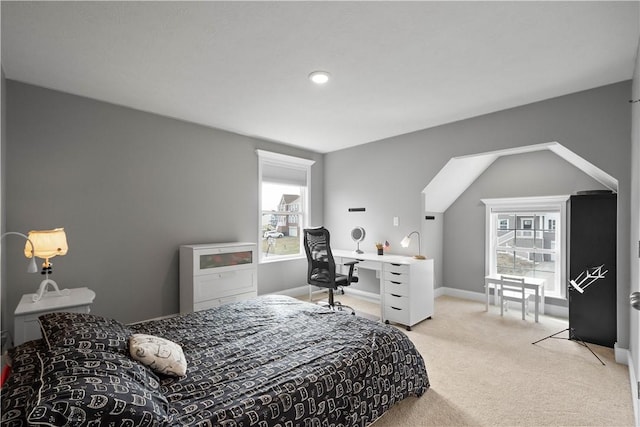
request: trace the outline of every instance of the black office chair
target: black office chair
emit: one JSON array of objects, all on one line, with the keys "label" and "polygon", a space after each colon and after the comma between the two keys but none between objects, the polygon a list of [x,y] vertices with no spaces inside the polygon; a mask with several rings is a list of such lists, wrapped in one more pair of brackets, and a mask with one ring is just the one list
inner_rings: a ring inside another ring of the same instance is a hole
[{"label": "black office chair", "polygon": [[341,274],[336,272],[336,266],[330,246],[330,233],[326,228],[322,227],[304,229],[304,245],[308,263],[307,283],[310,285],[327,288],[329,293],[328,306],[332,309],[343,310],[343,308],[348,308],[355,314],[352,308],[334,300],[334,291],[340,287],[349,286],[351,283],[358,282],[358,277],[353,276],[354,266],[358,261],[353,261],[343,264],[350,267],[347,275]]}]

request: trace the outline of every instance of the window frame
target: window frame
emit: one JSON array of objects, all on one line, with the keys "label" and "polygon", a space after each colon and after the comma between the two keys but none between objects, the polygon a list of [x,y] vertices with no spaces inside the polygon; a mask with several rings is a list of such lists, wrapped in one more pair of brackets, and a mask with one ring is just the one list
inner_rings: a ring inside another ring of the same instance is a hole
[{"label": "window frame", "polygon": [[[556,222],[554,230],[561,248],[554,250],[559,252],[559,261],[556,265],[555,278],[559,293],[548,294],[545,286],[545,297],[567,299],[567,279],[566,275],[567,259],[567,203],[569,195],[554,196],[528,197],[480,199],[485,205],[485,275],[496,273],[497,269],[496,253],[497,249],[497,233],[499,229],[493,220],[493,214],[510,214],[519,215],[531,213],[536,214],[546,212],[559,212],[559,224]],[[535,253],[544,253],[549,251],[536,249]],[[537,229],[533,226],[532,232]],[[541,228],[544,230],[544,223]]]},{"label": "window frame", "polygon": [[[310,222],[310,211],[311,205],[310,200],[311,188],[311,167],[316,161],[268,151],[256,149],[258,157],[258,233],[258,263],[269,263],[296,259],[305,258],[303,243],[303,228],[307,226]],[[295,254],[283,255],[272,255],[266,258],[262,246],[262,218],[265,213],[275,213],[272,211],[262,211],[263,170],[265,165],[278,168],[297,169],[305,173],[306,181],[306,185],[300,195],[302,202],[296,211],[276,211],[275,214],[292,215],[296,215],[301,222],[299,225],[299,252]]]}]

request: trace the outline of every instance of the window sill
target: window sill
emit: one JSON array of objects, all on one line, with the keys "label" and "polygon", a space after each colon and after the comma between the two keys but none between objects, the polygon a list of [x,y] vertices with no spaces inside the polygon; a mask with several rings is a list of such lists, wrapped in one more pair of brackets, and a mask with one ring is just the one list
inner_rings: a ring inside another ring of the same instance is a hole
[{"label": "window sill", "polygon": [[279,262],[290,261],[295,260],[306,259],[306,256],[298,255],[296,256],[277,256],[265,258],[263,258],[259,260],[259,264],[267,264]]}]

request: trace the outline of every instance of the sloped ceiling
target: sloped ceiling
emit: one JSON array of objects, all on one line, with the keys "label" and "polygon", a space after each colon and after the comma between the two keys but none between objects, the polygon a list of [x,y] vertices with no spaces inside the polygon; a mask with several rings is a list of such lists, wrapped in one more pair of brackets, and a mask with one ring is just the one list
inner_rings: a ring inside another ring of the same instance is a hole
[{"label": "sloped ceiling", "polygon": [[618,180],[557,142],[545,143],[483,153],[451,158],[422,191],[425,197],[425,212],[444,213],[470,185],[499,157],[544,150],[548,150],[561,157],[614,192],[618,193]]}]

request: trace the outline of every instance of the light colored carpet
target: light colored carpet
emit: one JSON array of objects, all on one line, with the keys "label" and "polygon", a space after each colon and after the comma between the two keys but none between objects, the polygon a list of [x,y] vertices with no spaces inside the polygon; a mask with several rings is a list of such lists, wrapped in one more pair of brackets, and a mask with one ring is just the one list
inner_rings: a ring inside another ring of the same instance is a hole
[{"label": "light colored carpet", "polygon": [[[400,327],[409,337],[424,357],[431,387],[421,398],[408,398],[396,405],[375,423],[375,427],[404,426],[634,426],[634,420],[628,368],[615,362],[613,349],[587,344],[606,363],[605,367],[583,346],[577,342],[564,339],[548,339],[532,346],[532,342],[567,328],[567,321],[543,315],[537,324],[530,315],[524,322],[517,307],[501,317],[498,307],[491,306],[489,312],[485,312],[483,303],[443,296],[436,300],[434,317],[415,325],[409,333]],[[337,299],[369,317],[379,315],[379,306],[347,295],[340,295]],[[568,337],[566,332],[558,337]]]}]

